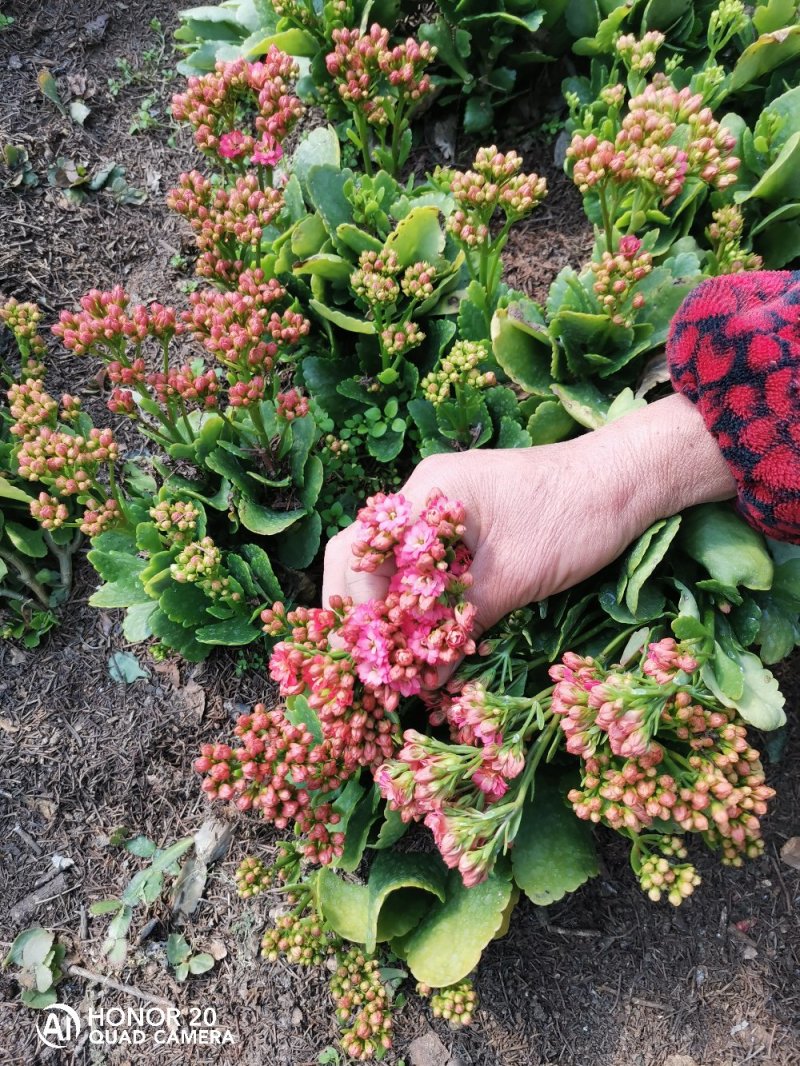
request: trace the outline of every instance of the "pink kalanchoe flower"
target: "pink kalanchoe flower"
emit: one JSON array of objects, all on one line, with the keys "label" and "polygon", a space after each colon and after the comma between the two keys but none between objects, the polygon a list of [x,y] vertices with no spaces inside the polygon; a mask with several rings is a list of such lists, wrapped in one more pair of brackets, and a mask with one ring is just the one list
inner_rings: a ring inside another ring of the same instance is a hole
[{"label": "pink kalanchoe flower", "polygon": [[283,157],[284,153],[283,149],[276,139],[266,132],[262,137],[261,141],[257,142],[251,154],[251,162],[255,164],[273,168],[278,164]]},{"label": "pink kalanchoe flower", "polygon": [[227,159],[234,160],[242,157],[247,152],[247,142],[244,134],[239,130],[235,130],[222,134],[219,139],[218,151],[220,155]]}]

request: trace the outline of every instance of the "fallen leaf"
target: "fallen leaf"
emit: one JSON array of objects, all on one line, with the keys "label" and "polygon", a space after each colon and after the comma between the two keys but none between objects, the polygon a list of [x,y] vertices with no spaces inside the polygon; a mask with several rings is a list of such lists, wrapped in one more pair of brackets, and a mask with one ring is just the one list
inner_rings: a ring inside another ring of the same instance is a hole
[{"label": "fallen leaf", "polygon": [[73,121],[81,126],[84,126],[86,120],[90,114],[90,110],[81,99],[72,100],[69,106],[70,115]]},{"label": "fallen leaf", "polygon": [[208,871],[207,864],[196,855],[192,855],[184,863],[172,891],[172,915],[182,914],[187,915],[193,914],[202,896],[207,881]]},{"label": "fallen leaf", "polygon": [[92,43],[99,42],[105,34],[109,22],[110,16],[106,13],[101,13],[93,19],[86,23],[83,28],[84,33],[87,40]]},{"label": "fallen leaf", "polygon": [[5,717],[0,717],[0,730],[6,733],[11,734],[18,732],[21,727],[15,723],[10,719]]},{"label": "fallen leaf", "polygon": [[220,860],[227,852],[230,846],[232,838],[232,831],[229,823],[213,817],[205,820],[195,835],[195,852],[200,859],[210,865]]},{"label": "fallen leaf", "polygon": [[190,680],[184,687],[179,689],[178,693],[189,712],[199,716],[204,712],[206,703],[206,694],[205,689],[194,680]]},{"label": "fallen leaf", "polygon": [[135,656],[128,652],[115,652],[108,658],[108,671],[113,682],[120,684],[130,684],[140,679],[147,679],[150,675],[148,671],[143,670]]},{"label": "fallen leaf", "polygon": [[216,961],[220,961],[228,956],[226,945],[220,939],[213,939],[208,946],[208,952]]},{"label": "fallen leaf", "polygon": [[155,664],[153,668],[155,672],[165,678],[173,687],[178,688],[180,684],[180,675],[178,666],[173,660],[166,660]]},{"label": "fallen leaf", "polygon": [[450,1054],[446,1047],[436,1033],[431,1030],[425,1034],[414,1039],[408,1046],[408,1056],[411,1066],[447,1066],[450,1062]]},{"label": "fallen leaf", "polygon": [[47,69],[43,69],[38,73],[37,82],[40,90],[45,97],[47,99],[55,105],[62,115],[66,117],[67,112],[59,93],[56,81],[51,72]]},{"label": "fallen leaf", "polygon": [[781,849],[780,855],[783,862],[787,865],[796,870],[800,870],[800,836],[795,836],[788,839]]}]

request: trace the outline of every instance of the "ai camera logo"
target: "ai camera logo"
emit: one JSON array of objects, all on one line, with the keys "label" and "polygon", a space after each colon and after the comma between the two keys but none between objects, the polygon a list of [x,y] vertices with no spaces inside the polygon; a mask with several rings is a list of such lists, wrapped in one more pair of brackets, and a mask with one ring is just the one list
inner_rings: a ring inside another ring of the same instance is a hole
[{"label": "ai camera logo", "polygon": [[46,1017],[43,1023],[37,1023],[37,1032],[40,1040],[47,1046],[54,1049],[63,1049],[76,1041],[79,1035],[81,1027],[81,1021],[77,1011],[68,1005],[56,1003],[47,1009]]}]

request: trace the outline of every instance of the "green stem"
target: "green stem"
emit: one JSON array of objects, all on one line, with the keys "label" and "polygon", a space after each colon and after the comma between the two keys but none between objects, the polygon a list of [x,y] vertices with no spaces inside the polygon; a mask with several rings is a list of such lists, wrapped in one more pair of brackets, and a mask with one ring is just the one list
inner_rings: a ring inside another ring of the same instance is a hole
[{"label": "green stem", "polygon": [[43,586],[36,580],[32,570],[16,555],[0,547],[0,557],[16,569],[19,580],[29,588],[34,595],[45,608],[49,608],[49,597]]},{"label": "green stem", "polygon": [[354,112],[354,116],[361,147],[362,156],[366,173],[369,177],[373,177],[373,166],[369,146],[370,138],[368,125],[364,116],[360,110],[356,109]]},{"label": "green stem", "polygon": [[613,250],[613,226],[606,197],[606,189],[604,185],[601,185],[598,190],[599,196],[599,202],[603,224],[606,246],[606,250],[611,254]]}]

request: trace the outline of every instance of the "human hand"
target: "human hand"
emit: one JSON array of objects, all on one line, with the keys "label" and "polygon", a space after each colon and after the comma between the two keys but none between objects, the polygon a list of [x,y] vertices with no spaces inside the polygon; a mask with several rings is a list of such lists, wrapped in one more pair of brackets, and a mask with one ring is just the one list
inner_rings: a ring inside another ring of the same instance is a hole
[{"label": "human hand", "polygon": [[[566,589],[605,567],[654,521],[692,505],[733,496],[736,487],[716,444],[691,402],[677,394],[638,410],[603,428],[565,442],[531,448],[470,452],[431,456],[419,464],[402,490],[418,512],[434,488],[464,504],[467,516],[466,543],[473,555],[473,583],[467,598],[476,606],[476,637],[510,611]],[[356,572],[350,567],[357,527],[353,525],[328,542],[325,558],[323,605],[332,595],[351,596],[356,603],[385,596],[393,566],[388,563],[373,573]]]}]

